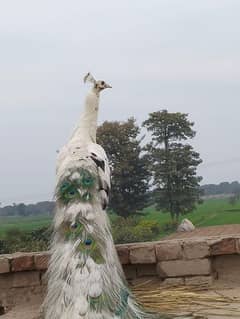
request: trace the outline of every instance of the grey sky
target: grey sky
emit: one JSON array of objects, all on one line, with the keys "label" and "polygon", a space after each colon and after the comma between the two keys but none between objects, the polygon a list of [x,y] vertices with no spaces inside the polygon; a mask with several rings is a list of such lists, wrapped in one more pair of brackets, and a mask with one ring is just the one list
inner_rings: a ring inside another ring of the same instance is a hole
[{"label": "grey sky", "polygon": [[165,108],[171,111],[188,112],[198,134],[193,143],[205,162],[198,171],[204,178],[203,183],[215,183],[223,181],[240,180],[239,104],[240,98],[240,44],[239,40],[240,24],[240,0],[126,0],[116,1],[110,0],[92,1],[70,0],[43,0],[39,1],[25,0],[1,1],[0,12],[0,107],[1,111],[0,124],[1,149],[0,182],[0,201],[7,203],[50,199],[53,193],[56,150],[66,141],[81,112],[83,99],[87,89],[82,82],[83,75],[90,70],[98,78],[102,78],[112,84],[113,89],[102,93],[100,120],[123,120],[130,116],[135,116],[140,123],[150,112]]}]

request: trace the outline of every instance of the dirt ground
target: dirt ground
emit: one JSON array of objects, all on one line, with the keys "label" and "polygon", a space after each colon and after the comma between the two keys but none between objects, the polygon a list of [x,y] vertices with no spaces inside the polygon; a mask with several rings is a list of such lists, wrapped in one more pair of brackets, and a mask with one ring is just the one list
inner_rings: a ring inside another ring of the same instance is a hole
[{"label": "dirt ground", "polygon": [[39,307],[41,303],[40,299],[38,304],[37,302],[34,304],[27,304],[19,305],[17,306],[6,314],[1,316],[1,318],[6,319],[38,319],[39,317]]},{"label": "dirt ground", "polygon": [[215,237],[232,236],[236,236],[234,235],[240,236],[240,224],[235,224],[237,225],[231,225],[213,226],[198,228],[193,231],[189,232],[185,232],[175,233],[164,238],[162,239],[164,240],[175,239],[196,238],[206,238]]}]

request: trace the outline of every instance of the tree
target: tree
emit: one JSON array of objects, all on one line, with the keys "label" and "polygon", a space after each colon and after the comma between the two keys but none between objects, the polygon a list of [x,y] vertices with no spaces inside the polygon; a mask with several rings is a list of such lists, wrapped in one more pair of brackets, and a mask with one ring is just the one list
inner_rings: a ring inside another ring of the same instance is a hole
[{"label": "tree", "polygon": [[18,213],[18,215],[23,216],[27,216],[26,207],[27,206],[23,203],[21,203],[17,205],[16,206]]},{"label": "tree", "polygon": [[145,157],[142,153],[141,141],[138,137],[140,132],[140,129],[132,117],[125,122],[104,122],[98,129],[97,135],[98,137],[98,143],[103,146],[108,156],[112,170],[112,185],[110,207],[119,215],[125,217],[136,213],[146,205],[147,192],[150,175],[148,171],[147,162]]},{"label": "tree", "polygon": [[197,175],[196,171],[197,167],[202,161],[198,153],[194,151],[193,147],[184,141],[195,136],[195,132],[192,128],[194,124],[188,120],[188,114],[178,113],[170,113],[166,110],[162,110],[154,113],[150,113],[148,119],[143,124],[152,135],[152,141],[146,147],[153,177],[153,183],[156,203],[158,208],[171,214],[172,219],[179,219],[180,214],[185,214],[192,211],[195,207],[195,203],[199,201],[201,192],[199,183],[202,178]]},{"label": "tree", "polygon": [[230,184],[234,187],[235,185],[235,188],[232,188],[232,194],[229,199],[229,203],[234,206],[239,201],[240,197],[239,184],[237,182],[234,182]]}]

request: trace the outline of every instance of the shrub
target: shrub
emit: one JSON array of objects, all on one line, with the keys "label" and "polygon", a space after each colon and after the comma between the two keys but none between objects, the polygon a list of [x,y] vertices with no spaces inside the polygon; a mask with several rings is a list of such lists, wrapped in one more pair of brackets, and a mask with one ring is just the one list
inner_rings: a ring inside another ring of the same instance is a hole
[{"label": "shrub", "polygon": [[163,228],[164,232],[171,233],[176,231],[178,226],[178,222],[174,221],[170,221],[172,222],[169,222],[165,224],[164,224]]},{"label": "shrub", "polygon": [[51,236],[51,230],[45,227],[42,228],[31,232],[25,232],[20,230],[16,228],[13,228],[6,231],[4,238],[0,243],[0,253],[12,253],[17,251],[21,251],[25,252],[30,251],[38,251],[47,250],[49,245],[49,240]]},{"label": "shrub", "polygon": [[138,217],[131,217],[125,218],[119,217],[114,220],[112,227],[114,240],[116,244],[129,243],[134,242],[151,241],[156,239],[160,231],[160,227],[157,221],[152,221],[144,220]]}]

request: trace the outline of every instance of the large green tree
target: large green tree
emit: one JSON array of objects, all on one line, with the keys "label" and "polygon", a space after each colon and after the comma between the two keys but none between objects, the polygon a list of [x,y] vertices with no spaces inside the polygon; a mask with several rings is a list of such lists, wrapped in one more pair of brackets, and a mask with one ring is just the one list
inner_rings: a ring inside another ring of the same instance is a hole
[{"label": "large green tree", "polygon": [[148,119],[143,124],[151,134],[152,138],[151,142],[147,144],[146,148],[151,169],[153,176],[153,183],[156,203],[159,209],[170,213],[173,219],[179,220],[180,214],[185,214],[192,211],[195,207],[195,203],[199,201],[201,192],[199,183],[202,178],[196,174],[197,167],[202,161],[200,158],[199,153],[195,152],[192,146],[185,141],[195,136],[195,132],[192,128],[194,123],[188,120],[188,114],[178,113],[170,113],[166,110],[162,110],[154,113],[150,113]]},{"label": "large green tree", "polygon": [[98,137],[98,143],[103,146],[108,156],[112,170],[112,185],[110,207],[119,215],[126,217],[137,212],[143,208],[146,204],[147,193],[150,176],[146,159],[142,154],[141,139],[139,137],[140,129],[133,117],[124,122],[104,122],[98,129],[97,135]]}]

